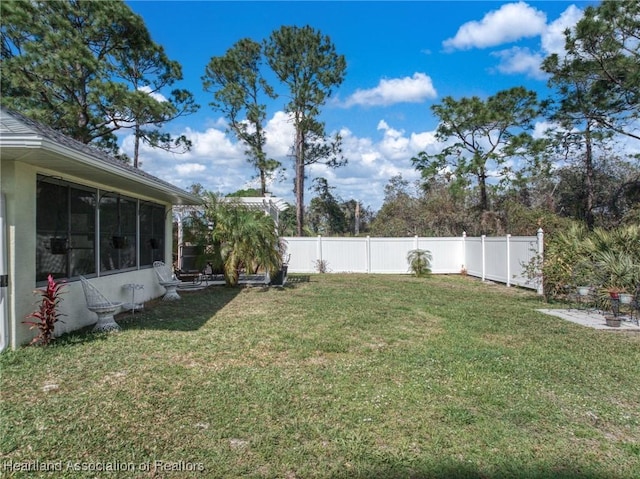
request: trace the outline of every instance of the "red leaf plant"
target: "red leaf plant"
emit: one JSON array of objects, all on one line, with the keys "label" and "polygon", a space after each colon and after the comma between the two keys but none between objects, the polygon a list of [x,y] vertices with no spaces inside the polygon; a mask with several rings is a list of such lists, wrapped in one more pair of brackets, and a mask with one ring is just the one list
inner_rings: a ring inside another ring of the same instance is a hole
[{"label": "red leaf plant", "polygon": [[63,314],[58,311],[58,306],[62,299],[61,294],[64,294],[63,287],[67,285],[63,282],[56,282],[50,273],[47,279],[47,285],[44,290],[38,289],[33,293],[40,295],[41,299],[39,309],[26,317],[24,323],[30,325],[30,329],[39,328],[39,333],[29,344],[47,345],[54,339],[53,335],[55,323],[59,321],[64,322],[59,319]]}]

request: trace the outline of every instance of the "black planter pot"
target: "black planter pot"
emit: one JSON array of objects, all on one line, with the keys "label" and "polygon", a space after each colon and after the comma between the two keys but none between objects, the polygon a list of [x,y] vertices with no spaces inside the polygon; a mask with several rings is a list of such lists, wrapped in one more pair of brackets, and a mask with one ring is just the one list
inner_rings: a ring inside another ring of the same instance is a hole
[{"label": "black planter pot", "polygon": [[270,284],[273,286],[284,286],[285,282],[286,282],[288,266],[287,265],[283,265],[279,271],[271,278],[271,280]]}]

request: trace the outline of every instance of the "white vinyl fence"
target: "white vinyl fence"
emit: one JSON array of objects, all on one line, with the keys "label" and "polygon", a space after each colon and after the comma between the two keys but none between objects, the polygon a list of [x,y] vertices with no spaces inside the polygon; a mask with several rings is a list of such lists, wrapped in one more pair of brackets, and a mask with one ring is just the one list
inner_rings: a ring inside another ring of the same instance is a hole
[{"label": "white vinyl fence", "polygon": [[285,237],[287,251],[290,255],[288,272],[293,273],[311,273],[318,272],[320,263],[324,263],[327,272],[375,273],[380,274],[404,274],[409,272],[407,253],[414,249],[421,249],[430,251],[432,255],[432,273],[437,274],[458,274],[465,268],[468,275],[488,280],[535,289],[542,295],[541,282],[532,283],[525,278],[524,267],[537,255],[543,255],[543,231],[539,229],[537,236],[471,237],[466,236],[433,238],[419,237],[394,238],[364,237]]}]

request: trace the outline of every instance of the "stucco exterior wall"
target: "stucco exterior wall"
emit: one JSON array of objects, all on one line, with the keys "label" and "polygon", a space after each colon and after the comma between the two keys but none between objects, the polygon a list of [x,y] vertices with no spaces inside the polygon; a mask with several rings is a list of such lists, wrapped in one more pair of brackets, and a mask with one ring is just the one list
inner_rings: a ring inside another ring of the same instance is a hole
[{"label": "stucco exterior wall", "polygon": [[[15,348],[30,341],[35,336],[36,331],[29,330],[29,326],[22,323],[26,316],[38,308],[39,296],[33,293],[36,288],[35,276],[36,266],[36,187],[38,174],[57,177],[73,183],[99,188],[104,186],[67,175],[61,175],[53,171],[35,167],[18,161],[2,161],[0,184],[7,200],[8,250],[8,272],[9,276],[8,299],[9,335],[11,347]],[[143,289],[135,291],[135,302],[143,302],[164,295],[164,289],[159,285],[153,268],[147,266],[137,270],[114,273],[89,279],[106,297],[115,302],[131,302],[131,292],[122,286],[128,283],[143,284]],[[64,315],[56,326],[56,336],[93,324],[97,321],[97,316],[87,309],[82,287],[80,281],[73,281],[67,284],[60,309]],[[172,262],[172,228],[171,205],[153,198],[138,195],[129,191],[116,191],[128,196],[156,202],[164,205],[167,212],[165,216],[165,257],[168,264]],[[104,188],[113,193],[114,188]]]}]

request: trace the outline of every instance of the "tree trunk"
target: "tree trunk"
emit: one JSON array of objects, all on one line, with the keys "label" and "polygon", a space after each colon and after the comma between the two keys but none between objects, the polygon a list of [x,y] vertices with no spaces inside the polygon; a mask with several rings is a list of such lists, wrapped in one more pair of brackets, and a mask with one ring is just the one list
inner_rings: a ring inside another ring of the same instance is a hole
[{"label": "tree trunk", "polygon": [[301,131],[297,129],[296,136],[295,167],[295,173],[294,186],[296,197],[296,214],[297,236],[303,236],[304,212],[304,154],[303,149],[304,141],[303,136]]},{"label": "tree trunk", "polygon": [[484,212],[489,211],[488,200],[486,182],[487,175],[485,169],[481,168],[478,176],[478,180],[480,192],[480,203],[481,211]]},{"label": "tree trunk", "polygon": [[594,175],[591,130],[591,125],[588,121],[585,133],[585,174],[586,172],[585,181],[585,190],[586,194],[585,203],[585,221],[589,230],[593,230],[595,221],[593,213],[594,193],[593,179]]},{"label": "tree trunk", "polygon": [[266,174],[263,168],[261,167],[259,168],[260,174],[261,190],[261,194],[264,198],[266,191],[267,193],[266,184]]},{"label": "tree trunk", "polygon": [[140,137],[141,135],[140,131],[140,127],[137,123],[134,132],[134,151],[133,164],[134,168],[138,168],[139,149]]}]

